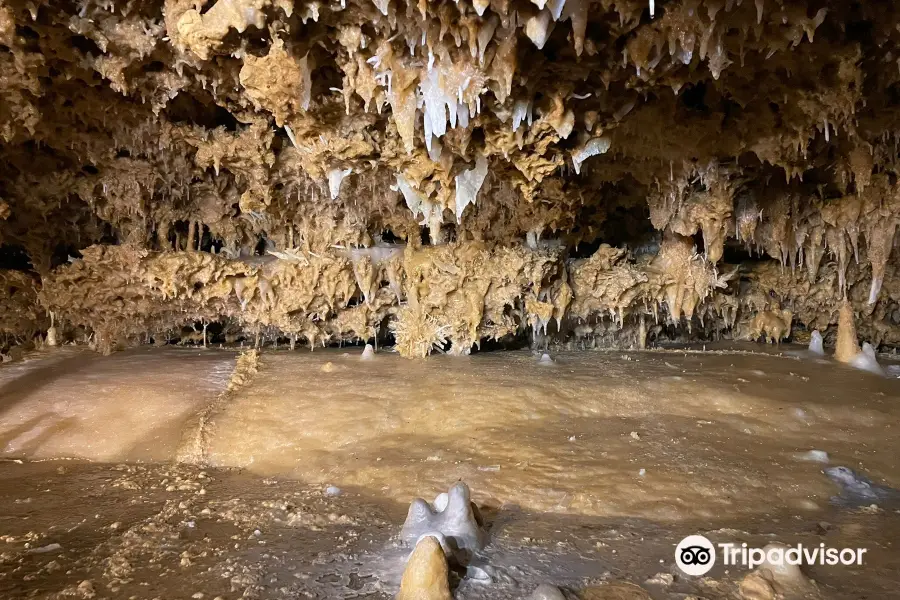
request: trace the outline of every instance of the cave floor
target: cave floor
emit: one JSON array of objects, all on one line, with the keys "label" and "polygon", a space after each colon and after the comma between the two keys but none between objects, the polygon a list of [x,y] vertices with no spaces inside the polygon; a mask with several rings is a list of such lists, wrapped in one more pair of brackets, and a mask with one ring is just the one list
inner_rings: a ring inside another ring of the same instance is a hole
[{"label": "cave floor", "polygon": [[[0,368],[0,524],[0,598],[200,598],[393,597],[406,553],[394,541],[412,497],[432,497],[460,479],[468,483],[488,523],[491,541],[470,574],[456,581],[457,598],[526,598],[537,583],[552,582],[576,594],[593,585],[608,598],[736,598],[745,569],[718,565],[702,579],[682,576],[672,561],[674,545],[688,534],[702,533],[714,541],[762,546],[771,541],[869,549],[862,566],[806,567],[824,598],[893,598],[900,584],[899,505],[848,507],[830,501],[840,490],[822,474],[825,464],[802,459],[810,449],[827,451],[831,465],[848,465],[883,486],[899,487],[900,382],[853,370],[789,346],[732,345],[726,350],[583,351],[554,354],[555,364],[539,365],[530,351],[502,352],[408,361],[386,352],[361,362],[360,350],[262,351],[258,371],[239,390],[225,391],[238,352],[211,348],[140,348],[103,357],[77,347],[46,350]],[[185,440],[203,441],[195,455],[184,454]],[[340,495],[326,495],[326,486],[339,486]],[[176,457],[203,462],[199,465],[177,463]]]}]

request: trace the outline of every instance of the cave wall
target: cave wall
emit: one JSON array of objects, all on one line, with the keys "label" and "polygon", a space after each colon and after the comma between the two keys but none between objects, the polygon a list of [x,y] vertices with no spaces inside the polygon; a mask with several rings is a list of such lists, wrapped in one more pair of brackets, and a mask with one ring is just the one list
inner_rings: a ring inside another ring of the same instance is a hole
[{"label": "cave wall", "polygon": [[643,346],[648,339],[778,338],[791,331],[834,330],[843,297],[855,308],[860,336],[877,344],[900,344],[900,277],[895,249],[900,208],[897,179],[897,122],[900,115],[900,13],[893,3],[701,0],[654,2],[563,0],[356,1],[220,0],[214,2],[82,1],[0,3],[0,266],[2,333],[26,338],[45,328],[51,313],[69,340],[89,340],[103,351],[129,344],[194,336],[201,325],[216,323],[223,336],[322,344],[393,337],[401,354],[421,357],[438,348],[464,354],[483,342],[527,333],[538,344]]}]

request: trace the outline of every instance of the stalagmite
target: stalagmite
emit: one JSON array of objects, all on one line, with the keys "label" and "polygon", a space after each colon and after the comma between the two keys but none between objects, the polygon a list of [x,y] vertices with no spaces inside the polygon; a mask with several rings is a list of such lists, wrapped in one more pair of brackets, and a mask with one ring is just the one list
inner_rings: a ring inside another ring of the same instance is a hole
[{"label": "stalagmite", "polygon": [[835,349],[835,359],[841,362],[848,363],[860,352],[854,319],[853,309],[849,302],[845,300],[840,306],[837,337]]},{"label": "stalagmite", "polygon": [[471,554],[481,549],[484,544],[484,536],[476,520],[471,503],[469,488],[465,483],[459,482],[450,488],[448,493],[439,494],[431,505],[421,498],[415,499],[410,506],[407,517],[402,529],[401,536],[406,542],[411,543],[432,532],[438,532],[449,542],[453,550]]},{"label": "stalagmite", "polygon": [[59,345],[59,335],[57,327],[55,325],[55,317],[53,312],[49,312],[50,320],[50,326],[47,331],[46,338],[46,344],[49,346],[54,347]]},{"label": "stalagmite", "polygon": [[414,550],[409,558],[402,578],[400,590],[395,599],[399,600],[451,600],[452,597],[449,590],[449,572],[446,558],[439,542],[432,536],[424,536],[416,545]]},{"label": "stalagmite", "polygon": [[555,586],[543,582],[542,584],[538,585],[528,598],[528,600],[565,600],[565,597],[561,591]]},{"label": "stalagmite", "polygon": [[883,368],[878,364],[876,353],[873,347],[869,342],[864,342],[861,351],[849,361],[849,364],[855,368],[883,376],[885,375]]},{"label": "stalagmite", "polygon": [[647,334],[647,330],[645,322],[645,318],[642,313],[639,318],[638,345],[638,349],[646,349]]},{"label": "stalagmite", "polygon": [[821,334],[818,330],[814,330],[810,337],[810,341],[808,347],[809,352],[813,354],[821,355],[825,355],[824,348],[823,339]]}]

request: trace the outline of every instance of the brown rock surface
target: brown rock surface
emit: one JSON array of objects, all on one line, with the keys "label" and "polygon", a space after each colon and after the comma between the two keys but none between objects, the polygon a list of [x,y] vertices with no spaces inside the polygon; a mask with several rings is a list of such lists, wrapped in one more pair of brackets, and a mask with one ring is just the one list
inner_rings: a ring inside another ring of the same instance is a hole
[{"label": "brown rock surface", "polygon": [[[464,355],[483,341],[528,335],[539,344],[636,346],[663,339],[682,341],[747,336],[757,315],[789,310],[792,323],[760,330],[772,337],[818,329],[834,344],[839,303],[846,297],[858,315],[858,334],[876,345],[900,345],[900,271],[895,250],[900,208],[895,132],[900,120],[893,92],[900,79],[900,8],[882,3],[743,2],[704,0],[593,2],[587,0],[429,3],[393,0],[290,3],[282,0],[31,3],[14,0],[0,8],[0,263],[44,281],[40,312],[55,312],[63,341],[88,337],[104,351],[206,325],[267,344],[283,339],[317,345],[396,336],[400,353],[418,358],[437,348]],[[16,324],[17,335],[29,337],[33,319]]]}]

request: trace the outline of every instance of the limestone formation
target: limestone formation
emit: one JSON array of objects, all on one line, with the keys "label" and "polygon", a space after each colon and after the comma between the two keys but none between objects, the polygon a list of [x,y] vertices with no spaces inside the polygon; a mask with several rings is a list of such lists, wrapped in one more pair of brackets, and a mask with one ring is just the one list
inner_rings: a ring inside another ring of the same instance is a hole
[{"label": "limestone formation", "polygon": [[775,343],[779,342],[790,334],[792,317],[792,312],[789,310],[779,310],[766,310],[757,313],[752,322],[751,329],[751,338],[754,340],[762,336],[770,343]]},{"label": "limestone formation", "polygon": [[824,342],[823,338],[821,334],[818,330],[814,330],[811,334],[808,349],[810,353],[821,356],[825,354],[824,349]]},{"label": "limestone formation", "polygon": [[838,330],[837,335],[837,341],[835,349],[835,359],[841,362],[848,363],[854,359],[860,351],[858,343],[852,307],[849,302],[845,301],[840,306]]},{"label": "limestone formation", "polygon": [[484,534],[479,525],[473,507],[468,486],[461,481],[451,487],[449,492],[439,494],[432,505],[420,498],[415,499],[411,504],[401,532],[401,538],[409,544],[414,544],[423,537],[435,533],[439,534],[437,539],[444,540],[454,558],[465,558],[482,549],[485,543]]},{"label": "limestone formation", "polygon": [[5,351],[19,343],[27,341],[51,324],[45,313],[40,307],[37,301],[40,285],[36,278],[26,273],[13,270],[0,270],[0,337],[0,352]]},{"label": "limestone formation", "polygon": [[558,587],[543,582],[542,584],[538,585],[528,598],[528,600],[565,600],[565,597]]},{"label": "limestone formation", "polygon": [[856,332],[875,347],[900,345],[900,268],[896,251],[900,206],[896,136],[900,9],[889,3],[740,2],[716,0],[590,2],[338,0],[329,3],[248,0],[46,3],[11,0],[0,8],[0,302],[6,346],[45,337],[52,310],[59,343],[87,341],[103,352],[140,343],[196,343],[192,332],[207,331],[206,342],[303,343],[311,348],[353,342],[391,345],[406,357],[475,352],[486,341],[520,338],[542,347],[642,347],[664,341],[801,337],[816,328],[833,347],[844,300],[856,315]]},{"label": "limestone formation", "polygon": [[439,542],[433,536],[425,536],[416,545],[414,550],[409,558],[402,577],[400,590],[395,599],[399,600],[451,600],[448,577],[449,573],[446,558]]}]

